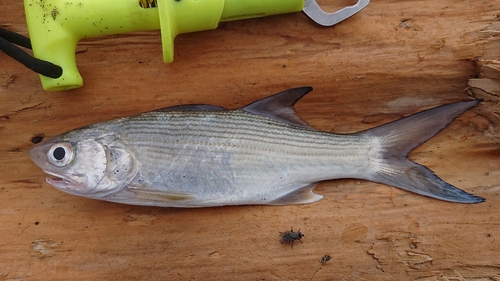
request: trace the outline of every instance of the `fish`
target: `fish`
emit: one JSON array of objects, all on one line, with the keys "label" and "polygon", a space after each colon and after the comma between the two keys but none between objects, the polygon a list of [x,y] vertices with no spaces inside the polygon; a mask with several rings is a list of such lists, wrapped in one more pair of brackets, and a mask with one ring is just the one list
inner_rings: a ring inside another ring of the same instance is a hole
[{"label": "fish", "polygon": [[175,106],[85,126],[50,138],[32,147],[29,152],[32,161],[49,175],[45,180],[55,188],[73,195],[131,205],[170,207],[208,207],[230,205],[277,205],[313,203],[324,197],[312,191],[320,181],[344,178],[359,179],[387,185],[441,200],[460,203],[480,203],[486,199],[468,193],[444,181],[426,167],[408,159],[409,152],[437,134],[456,118],[478,104],[480,100],[463,101],[435,107],[371,129],[351,134],[338,134],[316,130],[294,112],[294,104],[311,91],[312,87],[297,87],[259,100],[237,109],[229,110],[217,106],[198,104]]}]

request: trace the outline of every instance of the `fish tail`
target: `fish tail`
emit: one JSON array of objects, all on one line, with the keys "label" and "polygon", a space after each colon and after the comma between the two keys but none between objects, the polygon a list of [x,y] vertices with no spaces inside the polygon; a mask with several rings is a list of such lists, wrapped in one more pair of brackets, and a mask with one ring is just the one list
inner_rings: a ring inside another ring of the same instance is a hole
[{"label": "fish tail", "polygon": [[442,130],[457,117],[480,102],[482,100],[472,100],[474,101],[461,102],[445,105],[427,110],[390,123],[360,133],[373,137],[375,145],[380,147],[372,158],[370,173],[366,179],[396,187],[419,194],[446,201],[464,203],[477,203],[482,202],[486,199],[472,195],[444,181],[435,175],[431,170],[408,159],[409,152],[429,139]]}]

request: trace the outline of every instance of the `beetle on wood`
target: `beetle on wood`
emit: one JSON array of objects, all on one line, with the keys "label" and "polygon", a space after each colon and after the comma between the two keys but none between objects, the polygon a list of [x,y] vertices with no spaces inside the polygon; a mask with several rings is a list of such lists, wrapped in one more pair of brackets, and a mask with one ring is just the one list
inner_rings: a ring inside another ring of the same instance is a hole
[{"label": "beetle on wood", "polygon": [[327,254],[323,256],[320,261],[323,265],[324,264],[331,259],[331,258],[332,257]]},{"label": "beetle on wood", "polygon": [[293,231],[293,227],[292,226],[290,231],[280,232],[279,233],[280,237],[281,235],[281,243],[290,243],[291,241],[291,248],[293,248],[294,241],[297,240],[301,242],[302,244],[301,238],[305,236],[300,232],[300,229],[296,232]]}]

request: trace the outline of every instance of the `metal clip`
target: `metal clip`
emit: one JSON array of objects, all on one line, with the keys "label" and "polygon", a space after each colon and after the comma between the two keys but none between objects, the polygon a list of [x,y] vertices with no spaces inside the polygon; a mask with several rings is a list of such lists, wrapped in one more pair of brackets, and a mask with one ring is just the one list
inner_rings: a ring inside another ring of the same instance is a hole
[{"label": "metal clip", "polygon": [[322,10],[315,0],[305,0],[303,11],[306,15],[318,24],[324,26],[332,26],[352,16],[364,8],[369,4],[370,0],[359,0],[356,4],[352,6],[348,6],[337,11],[333,13],[328,13]]}]

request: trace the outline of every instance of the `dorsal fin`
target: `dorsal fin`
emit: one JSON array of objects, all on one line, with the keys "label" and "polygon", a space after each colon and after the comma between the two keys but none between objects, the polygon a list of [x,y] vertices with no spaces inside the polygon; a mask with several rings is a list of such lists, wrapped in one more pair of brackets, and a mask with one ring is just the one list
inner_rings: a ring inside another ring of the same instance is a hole
[{"label": "dorsal fin", "polygon": [[180,111],[217,111],[226,110],[225,108],[217,106],[202,104],[189,104],[187,105],[180,105],[162,108],[154,110],[152,111],[155,112],[161,112]]},{"label": "dorsal fin", "polygon": [[250,113],[266,116],[293,125],[313,129],[311,126],[295,114],[293,107],[296,102],[305,95],[312,90],[312,87],[299,87],[284,91],[274,95],[256,101],[240,109]]}]

